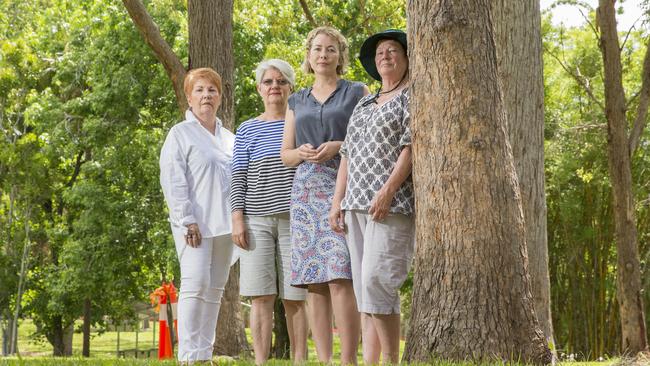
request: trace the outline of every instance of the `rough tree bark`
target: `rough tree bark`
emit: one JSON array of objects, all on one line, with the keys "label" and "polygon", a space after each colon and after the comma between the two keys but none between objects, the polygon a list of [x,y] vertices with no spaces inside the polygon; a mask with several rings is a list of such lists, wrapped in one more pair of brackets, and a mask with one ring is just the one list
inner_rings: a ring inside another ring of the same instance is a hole
[{"label": "rough tree bark", "polygon": [[645,324],[645,311],[643,301],[634,196],[632,186],[630,142],[627,133],[626,103],[622,80],[622,69],[615,15],[615,0],[599,0],[597,17],[600,28],[600,46],[603,57],[605,92],[605,112],[607,120],[607,130],[608,166],[612,191],[615,228],[615,237],[617,248],[617,298],[619,305],[622,335],[622,353],[636,353],[647,349],[648,345]]},{"label": "rough tree bark", "polygon": [[[218,115],[226,127],[230,129],[234,126],[234,63],[232,47],[232,26],[233,0],[216,1],[208,0],[188,0],[189,55],[189,69],[201,67],[210,67],[217,71],[222,77],[223,92],[221,105],[218,111]],[[232,356],[236,356],[248,349],[242,318],[238,283],[239,273],[238,266],[232,266],[222,302],[217,329],[217,338],[214,353]]]},{"label": "rough tree bark", "polygon": [[233,0],[214,1],[210,0],[188,0],[189,51],[189,70],[200,67],[211,67],[221,75],[223,86],[222,104],[218,111],[218,115],[226,128],[233,129],[235,116],[234,107],[234,70],[232,22],[233,6]]},{"label": "rough tree bark", "polygon": [[[222,76],[223,90],[222,103],[217,114],[227,128],[232,128],[234,119],[234,66],[232,44],[232,24],[233,0],[216,1],[202,0],[188,0],[189,47],[190,61],[189,69],[201,67],[212,67]],[[233,356],[237,356],[248,351],[248,345],[242,320],[239,296],[238,275],[238,267],[233,267],[230,272],[219,315],[215,353]],[[141,0],[122,0],[134,23],[165,68],[174,85],[178,104],[182,114],[187,108],[187,102],[182,87],[185,70],[177,57],[161,36],[158,28],[147,12]]]},{"label": "rough tree bark", "polygon": [[530,286],[521,199],[506,128],[505,113],[499,88],[490,4],[489,0],[411,0],[408,6],[408,26],[411,49],[410,59],[412,75],[411,104],[414,157],[414,179],[416,190],[416,233],[418,246],[416,258],[411,323],[404,357],[406,361],[428,362],[435,356],[447,359],[514,360],[539,364],[550,363],[552,358],[535,315]]},{"label": "rough tree bark", "polygon": [[539,1],[503,0],[491,1],[495,38],[498,74],[501,84],[510,142],[522,197],[532,294],[537,317],[548,344],[554,344],[551,311],[547,237],[547,211],[545,195],[544,154],[544,93],[542,59],[541,18]]}]

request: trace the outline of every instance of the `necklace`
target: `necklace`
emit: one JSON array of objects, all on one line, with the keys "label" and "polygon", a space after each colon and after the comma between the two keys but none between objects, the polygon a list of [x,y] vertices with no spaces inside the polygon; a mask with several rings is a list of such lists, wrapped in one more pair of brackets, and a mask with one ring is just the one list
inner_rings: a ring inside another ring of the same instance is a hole
[{"label": "necklace", "polygon": [[362,107],[365,107],[369,105],[374,103],[377,104],[378,102],[378,98],[382,95],[386,95],[391,93],[401,86],[403,81],[404,81],[405,75],[403,75],[398,84],[390,90],[385,92],[381,92],[381,88],[376,92],[374,96],[373,96],[367,100],[362,104]]},{"label": "necklace", "polygon": [[401,86],[404,79],[404,77],[402,77],[397,85],[388,91],[383,92],[379,91],[377,92],[377,96],[389,94],[396,90],[397,88]]}]

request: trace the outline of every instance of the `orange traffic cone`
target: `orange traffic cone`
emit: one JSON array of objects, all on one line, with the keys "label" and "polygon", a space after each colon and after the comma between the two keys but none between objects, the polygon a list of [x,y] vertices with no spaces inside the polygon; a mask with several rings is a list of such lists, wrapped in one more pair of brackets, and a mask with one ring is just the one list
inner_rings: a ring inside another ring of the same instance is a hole
[{"label": "orange traffic cone", "polygon": [[177,308],[178,298],[177,291],[173,283],[174,282],[169,282],[168,292],[170,299],[171,308],[174,327],[175,338],[178,342],[178,320],[177,322],[178,312]]},{"label": "orange traffic cone", "polygon": [[152,303],[158,300],[158,305],[157,309],[159,313],[159,336],[158,359],[173,358],[173,351],[170,331],[168,326],[167,307],[167,293],[163,283],[163,286],[155,290],[150,296]]}]

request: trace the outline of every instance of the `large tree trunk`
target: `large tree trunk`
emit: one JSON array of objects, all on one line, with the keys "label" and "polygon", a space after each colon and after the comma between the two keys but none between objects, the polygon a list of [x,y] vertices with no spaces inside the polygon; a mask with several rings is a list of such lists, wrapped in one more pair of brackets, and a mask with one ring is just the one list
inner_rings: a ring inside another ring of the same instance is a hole
[{"label": "large tree trunk", "polygon": [[627,133],[626,106],[625,95],[622,82],[622,70],[615,14],[615,0],[600,0],[597,15],[600,28],[600,45],[603,57],[605,90],[605,103],[608,137],[608,163],[614,208],[615,234],[617,249],[617,295],[621,320],[622,340],[622,352],[635,354],[646,349],[648,345],[645,324],[645,311],[643,303],[638,246],[634,197],[632,187],[630,148]]},{"label": "large tree trunk", "polygon": [[416,227],[418,248],[416,258],[411,322],[404,360],[426,362],[433,357],[458,360],[475,359],[513,360],[541,364],[549,363],[552,358],[535,315],[530,287],[521,199],[506,128],[505,114],[498,83],[495,47],[488,0],[411,0],[408,11],[412,74],[411,105],[414,157],[414,179],[416,190]]},{"label": "large tree trunk", "polygon": [[547,210],[545,196],[544,151],[544,93],[542,59],[541,18],[539,1],[503,0],[493,0],[492,5],[498,72],[501,84],[510,142],[512,148],[515,166],[521,190],[532,292],[535,311],[548,344],[554,344],[551,312],[547,238]]},{"label": "large tree trunk", "polygon": [[241,312],[241,306],[239,296],[239,263],[235,263],[231,268],[226,288],[219,313],[214,354],[219,355],[238,356],[242,354],[247,354],[249,351],[248,343],[246,337],[243,318]]},{"label": "large tree trunk", "polygon": [[[211,67],[221,75],[223,93],[218,115],[226,127],[231,129],[234,125],[234,65],[232,43],[232,24],[233,0],[214,1],[210,0],[188,0],[189,53],[189,69],[204,67]],[[215,353],[236,356],[248,349],[242,320],[238,280],[238,265],[232,267],[222,301],[217,329],[217,337],[215,349]]]},{"label": "large tree trunk", "polygon": [[[223,88],[222,103],[217,114],[226,128],[234,127],[234,67],[232,43],[232,30],[233,0],[214,1],[208,0],[188,0],[189,53],[189,69],[204,67],[211,67],[221,75]],[[235,356],[247,351],[248,346],[243,325],[239,297],[238,270],[233,267],[229,276],[222,302],[219,318],[215,353]],[[158,58],[163,64],[173,82],[181,112],[187,108],[187,102],[181,88],[182,77],[186,74],[178,68],[178,57],[172,52],[168,52],[169,47],[159,33],[158,28],[146,11],[140,0],[122,0],[135,24]]]},{"label": "large tree trunk", "polygon": [[189,69],[204,67],[211,67],[221,75],[223,87],[222,104],[218,111],[218,116],[223,122],[225,127],[232,129],[234,125],[234,73],[232,21],[233,7],[233,0],[222,0],[218,1],[208,0],[188,0],[189,51]]}]

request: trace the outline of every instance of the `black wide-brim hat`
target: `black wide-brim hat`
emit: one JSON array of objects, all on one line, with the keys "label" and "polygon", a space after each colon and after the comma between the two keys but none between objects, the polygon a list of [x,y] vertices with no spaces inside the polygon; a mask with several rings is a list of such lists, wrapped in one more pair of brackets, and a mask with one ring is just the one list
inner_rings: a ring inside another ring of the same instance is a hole
[{"label": "black wide-brim hat", "polygon": [[369,75],[381,82],[381,77],[378,72],[375,62],[375,56],[377,45],[381,40],[388,39],[395,40],[401,44],[405,52],[407,52],[407,36],[404,31],[396,29],[388,29],[375,34],[366,39],[362,45],[359,54],[359,58],[362,65]]}]

